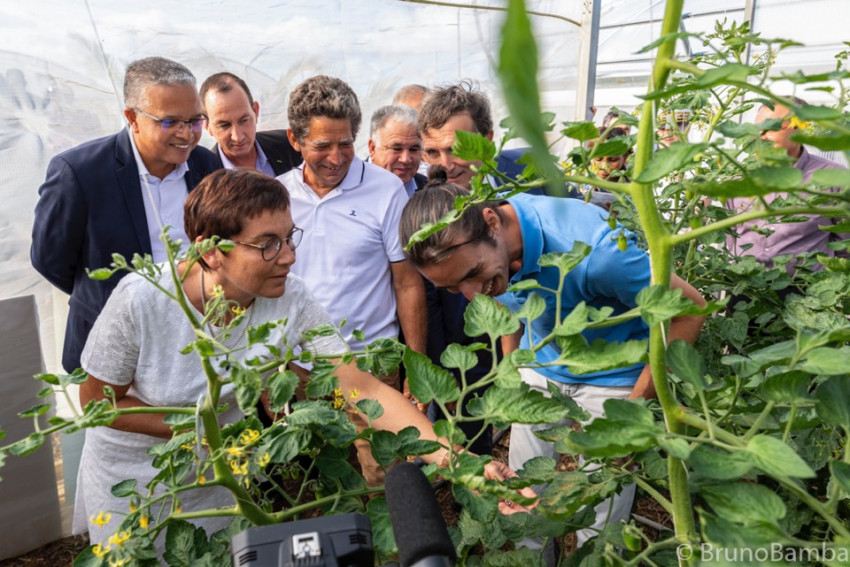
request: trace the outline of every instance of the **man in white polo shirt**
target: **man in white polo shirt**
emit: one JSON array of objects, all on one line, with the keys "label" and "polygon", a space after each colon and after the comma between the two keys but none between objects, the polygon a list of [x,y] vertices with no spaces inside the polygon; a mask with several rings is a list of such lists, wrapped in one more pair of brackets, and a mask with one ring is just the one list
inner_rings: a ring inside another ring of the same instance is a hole
[{"label": "man in white polo shirt", "polygon": [[[408,346],[414,350],[424,352],[427,319],[423,282],[417,271],[404,259],[398,235],[398,222],[407,197],[400,178],[387,171],[354,156],[354,140],[361,122],[361,112],[356,94],[343,80],[326,76],[316,76],[304,81],[291,93],[288,111],[290,143],[304,157],[301,165],[278,177],[290,192],[293,220],[305,233],[292,271],[302,277],[336,323],[346,319],[342,335],[354,350],[364,346],[352,333],[356,328],[363,331],[366,343],[382,338],[397,338],[401,326]],[[358,447],[358,455],[368,484],[374,486],[383,483],[382,471],[372,459],[368,442]],[[380,378],[398,389],[398,374]]]}]

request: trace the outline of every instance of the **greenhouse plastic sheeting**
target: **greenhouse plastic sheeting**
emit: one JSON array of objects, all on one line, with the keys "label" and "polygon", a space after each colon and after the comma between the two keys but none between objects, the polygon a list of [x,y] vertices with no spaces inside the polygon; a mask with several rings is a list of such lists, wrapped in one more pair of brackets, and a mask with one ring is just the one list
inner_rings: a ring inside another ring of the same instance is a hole
[{"label": "greenhouse plastic sheeting", "polygon": [[[188,65],[200,81],[213,72],[228,70],[245,78],[261,105],[259,129],[284,128],[288,94],[299,81],[319,73],[342,77],[358,92],[365,120],[357,141],[358,155],[365,156],[368,118],[374,109],[390,102],[394,90],[407,83],[444,84],[471,77],[492,97],[496,122],[505,116],[494,69],[503,14],[495,11],[464,9],[392,0],[263,1],[238,3],[215,1],[120,3],[103,0],[37,0],[35,2],[0,2],[0,180],[0,259],[0,299],[34,293],[38,303],[43,348],[48,369],[58,370],[67,298],[47,284],[30,266],[29,251],[33,211],[48,160],[57,153],[88,140],[115,132],[122,126],[121,87],[125,65],[136,58],[163,55]],[[610,106],[635,107],[635,95],[644,90],[651,60],[635,52],[657,36],[664,7],[664,0],[602,0],[596,103],[602,113]],[[813,45],[792,50],[779,63],[789,68],[831,68],[850,10],[847,0],[756,0],[755,29],[769,36],[786,36]],[[556,113],[558,120],[573,120],[580,34],[576,26],[560,18],[531,16],[539,46],[543,107]],[[684,29],[696,32],[711,29],[716,18],[743,19],[745,0],[687,0]],[[581,9],[592,0],[526,0],[528,9],[581,21]],[[503,6],[503,0],[478,0],[478,5]],[[823,15],[814,25],[800,26],[814,14]],[[212,145],[206,135],[201,144]]]}]

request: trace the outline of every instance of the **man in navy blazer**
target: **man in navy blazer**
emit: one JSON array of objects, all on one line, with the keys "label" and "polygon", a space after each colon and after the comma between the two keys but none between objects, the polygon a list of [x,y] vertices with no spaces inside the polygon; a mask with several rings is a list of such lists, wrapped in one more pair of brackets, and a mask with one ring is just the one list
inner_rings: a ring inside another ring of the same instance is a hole
[{"label": "man in navy blazer", "polygon": [[80,356],[91,328],[110,294],[124,274],[119,273],[104,281],[95,281],[88,278],[86,271],[110,266],[114,252],[130,259],[136,254],[151,254],[157,263],[166,259],[165,245],[158,239],[163,225],[170,225],[169,235],[187,245],[183,224],[183,202],[187,193],[208,173],[220,167],[217,158],[205,148],[196,148],[204,124],[194,76],[182,65],[158,56],[134,61],[128,68],[124,83],[125,115],[129,127],[113,135],[85,143],[56,156],[50,161],[35,212],[31,252],[32,264],[48,281],[71,296],[62,361],[63,366],[69,373],[80,366]]},{"label": "man in navy blazer", "polygon": [[229,72],[221,72],[210,76],[201,84],[200,95],[206,119],[206,129],[218,143],[212,148],[226,169],[245,168],[255,169],[274,177],[278,176],[300,165],[303,156],[290,144],[285,129],[255,132],[260,109],[259,102],[253,99],[250,90],[244,80]]}]

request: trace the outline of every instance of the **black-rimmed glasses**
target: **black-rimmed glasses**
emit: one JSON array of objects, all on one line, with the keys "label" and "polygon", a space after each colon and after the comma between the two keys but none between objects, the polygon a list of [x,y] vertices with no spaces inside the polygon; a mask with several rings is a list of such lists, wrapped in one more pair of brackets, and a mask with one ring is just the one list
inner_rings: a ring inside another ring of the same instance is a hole
[{"label": "black-rimmed glasses", "polygon": [[133,110],[149,118],[160,125],[163,131],[169,132],[182,130],[183,125],[185,125],[191,130],[196,133],[201,131],[205,118],[201,116],[187,120],[175,119],[161,119],[137,108],[133,108]]},{"label": "black-rimmed glasses", "polygon": [[255,248],[261,250],[262,258],[266,261],[273,261],[279,254],[284,243],[293,251],[295,250],[302,240],[303,232],[302,228],[294,227],[286,239],[282,240],[275,235],[263,244],[256,244],[232,240],[233,243]]}]

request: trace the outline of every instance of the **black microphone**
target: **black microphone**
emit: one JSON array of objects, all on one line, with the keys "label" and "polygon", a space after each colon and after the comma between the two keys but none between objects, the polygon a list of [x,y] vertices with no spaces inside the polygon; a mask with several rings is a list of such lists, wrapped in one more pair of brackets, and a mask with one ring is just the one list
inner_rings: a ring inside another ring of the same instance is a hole
[{"label": "black microphone", "polygon": [[387,505],[396,543],[398,548],[401,567],[454,567],[457,558],[454,546],[450,537],[443,517],[439,509],[432,487],[424,473],[414,464],[405,462],[396,465],[390,469],[386,476],[385,488]]}]

